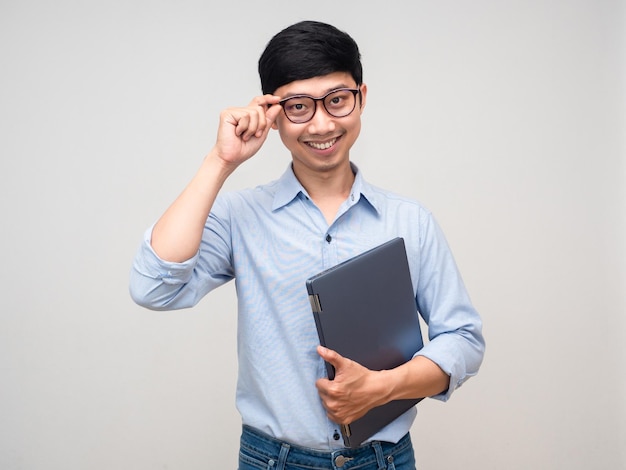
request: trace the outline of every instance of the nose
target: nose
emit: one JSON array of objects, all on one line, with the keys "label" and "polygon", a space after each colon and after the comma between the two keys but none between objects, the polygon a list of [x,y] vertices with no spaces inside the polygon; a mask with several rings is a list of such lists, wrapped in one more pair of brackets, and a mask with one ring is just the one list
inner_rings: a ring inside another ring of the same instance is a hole
[{"label": "nose", "polygon": [[314,114],[312,119],[307,123],[308,127],[307,132],[313,135],[321,135],[333,132],[336,128],[335,118],[329,114],[321,103],[318,103]]}]

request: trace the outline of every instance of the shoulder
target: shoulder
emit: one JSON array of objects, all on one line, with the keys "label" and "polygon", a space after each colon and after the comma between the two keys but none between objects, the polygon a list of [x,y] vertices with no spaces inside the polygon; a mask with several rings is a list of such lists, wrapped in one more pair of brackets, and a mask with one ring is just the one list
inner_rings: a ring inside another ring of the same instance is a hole
[{"label": "shoulder", "polygon": [[237,212],[251,210],[257,210],[266,206],[270,207],[277,191],[278,181],[272,181],[267,183],[253,187],[234,190],[230,190],[221,192],[216,199],[213,210],[218,211],[235,211]]},{"label": "shoulder", "polygon": [[420,219],[433,217],[431,211],[418,199],[404,195],[400,193],[371,184],[364,183],[362,194],[382,213],[395,213],[399,212],[407,215],[411,214],[415,216],[419,216]]}]

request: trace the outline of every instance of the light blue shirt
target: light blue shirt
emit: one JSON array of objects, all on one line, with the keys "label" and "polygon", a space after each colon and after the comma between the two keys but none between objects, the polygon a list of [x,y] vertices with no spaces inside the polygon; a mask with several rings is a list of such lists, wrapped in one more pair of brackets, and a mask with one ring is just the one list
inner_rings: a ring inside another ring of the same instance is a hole
[{"label": "light blue shirt", "polygon": [[[350,194],[330,226],[295,176],[290,166],[280,179],[256,188],[220,194],[206,223],[199,253],[184,263],[172,263],[159,259],[150,246],[151,228],[147,232],[131,269],[130,294],[138,304],[158,311],[194,307],[209,291],[235,278],[238,301],[238,351],[239,367],[236,402],[243,422],[277,438],[314,449],[326,450],[342,448],[342,440],[334,438],[340,428],[328,419],[314,383],[326,374],[324,363],[315,350],[319,342],[305,284],[306,278],[397,236],[404,237],[418,310],[428,325],[429,340],[419,353],[435,362],[450,376],[450,390],[435,398],[447,400],[456,388],[478,371],[484,352],[481,321],[470,300],[444,236],[429,211],[417,202],[369,185],[353,164],[356,177]],[[396,442],[409,431],[416,415],[414,407],[374,436],[373,440]],[[204,308],[211,309],[208,301]]]}]

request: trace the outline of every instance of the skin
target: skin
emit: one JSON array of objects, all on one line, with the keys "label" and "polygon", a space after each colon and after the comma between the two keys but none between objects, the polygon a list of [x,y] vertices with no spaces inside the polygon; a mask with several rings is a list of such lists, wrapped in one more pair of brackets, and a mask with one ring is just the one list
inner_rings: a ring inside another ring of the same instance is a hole
[{"label": "skin", "polygon": [[[331,74],[292,82],[277,89],[274,93],[253,98],[248,106],[228,108],[222,111],[215,144],[188,185],[158,221],[153,230],[151,244],[156,253],[165,261],[182,262],[193,257],[199,248],[205,223],[215,199],[227,178],[244,162],[255,155],[262,146],[271,130],[277,130],[284,145],[291,153],[294,173],[323,214],[329,224],[333,221],[340,206],[349,195],[354,179],[350,163],[350,150],[360,133],[362,114],[366,104],[367,88],[365,84],[360,85],[362,101],[350,115],[340,118],[331,117],[319,103],[312,121],[302,124],[294,124],[287,119],[278,103],[280,99],[297,94],[305,94],[315,97],[321,96],[333,89],[345,87],[356,88],[356,83],[349,73],[337,72]],[[335,380],[319,379],[315,384],[329,418],[339,424],[350,424],[372,408],[396,399],[432,396],[447,390],[449,386],[449,378],[435,363],[420,355],[396,369],[381,371],[371,371],[333,351],[320,346],[317,353],[336,368]],[[332,142],[328,149],[321,149],[314,146]]]}]

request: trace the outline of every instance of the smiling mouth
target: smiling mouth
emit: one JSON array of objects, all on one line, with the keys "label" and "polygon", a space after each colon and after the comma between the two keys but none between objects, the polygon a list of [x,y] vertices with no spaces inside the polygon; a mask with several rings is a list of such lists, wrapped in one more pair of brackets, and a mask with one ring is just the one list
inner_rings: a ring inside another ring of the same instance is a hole
[{"label": "smiling mouth", "polygon": [[325,150],[331,147],[336,143],[337,139],[338,138],[334,138],[334,139],[324,142],[307,142],[307,145],[318,150]]}]

